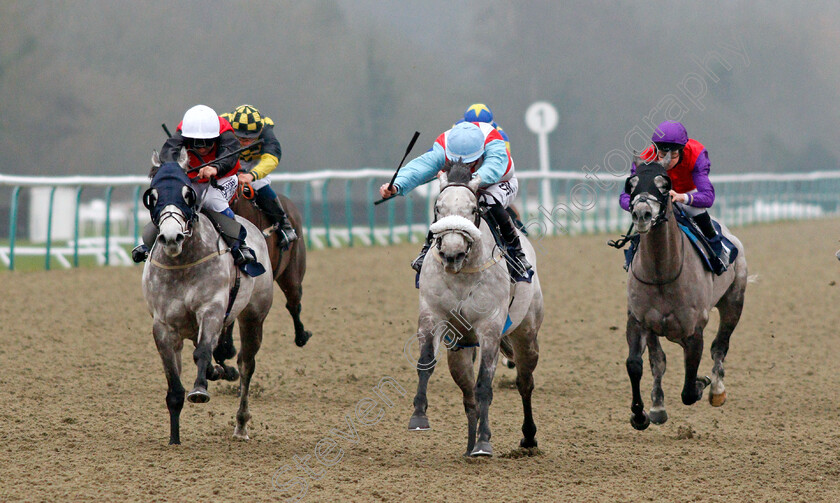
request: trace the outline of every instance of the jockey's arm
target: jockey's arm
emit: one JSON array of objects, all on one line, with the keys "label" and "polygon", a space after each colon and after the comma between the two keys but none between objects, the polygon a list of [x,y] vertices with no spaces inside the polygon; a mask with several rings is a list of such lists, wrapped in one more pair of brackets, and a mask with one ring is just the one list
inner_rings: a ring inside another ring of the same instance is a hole
[{"label": "jockey's arm", "polygon": [[[630,210],[629,205],[630,207],[630,194],[625,193],[623,192],[620,196],[619,201],[620,207],[624,210],[629,212]],[[634,175],[636,170],[636,165],[631,162],[631,171],[629,176],[628,174],[628,178]]]},{"label": "jockey's arm", "polygon": [[273,126],[266,125],[260,135],[263,142],[261,146],[261,153],[259,162],[252,168],[250,172],[254,180],[258,180],[263,178],[275,170],[279,163],[282,153],[280,144],[276,136],[273,131]]},{"label": "jockey's arm", "polygon": [[509,160],[505,143],[502,139],[489,141],[485,146],[484,159],[480,167],[475,174],[481,177],[481,185],[484,187],[498,183],[504,175],[508,166]]},{"label": "jockey's arm", "polygon": [[397,188],[397,195],[405,195],[418,186],[429,181],[434,178],[443,167],[445,162],[445,156],[444,149],[436,142],[430,150],[414,159],[400,169],[394,183]]},{"label": "jockey's arm", "polygon": [[[234,152],[240,148],[239,142],[236,137],[233,131],[225,131],[220,135],[217,153],[217,158],[221,157],[230,153]],[[238,169],[238,155],[231,155],[225,158],[211,163],[216,167],[218,171],[216,175],[217,178],[223,178],[233,174],[234,170]]]},{"label": "jockey's arm", "polygon": [[697,158],[692,174],[693,181],[697,191],[698,192],[687,194],[688,199],[687,204],[694,207],[701,208],[707,208],[711,207],[715,199],[715,191],[709,179],[710,163],[707,152],[704,150]]}]

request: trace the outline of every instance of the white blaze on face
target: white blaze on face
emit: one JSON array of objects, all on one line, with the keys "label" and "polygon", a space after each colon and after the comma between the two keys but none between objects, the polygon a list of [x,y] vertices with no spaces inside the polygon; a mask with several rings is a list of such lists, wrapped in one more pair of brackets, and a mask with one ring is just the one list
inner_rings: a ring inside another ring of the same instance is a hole
[{"label": "white blaze on face", "polygon": [[[181,253],[183,243],[186,236],[184,235],[185,229],[185,219],[181,210],[174,205],[167,205],[161,213],[162,218],[159,224],[159,234],[158,239],[164,248],[164,252],[171,257],[175,257]],[[176,216],[166,216],[171,213],[178,215]]]}]

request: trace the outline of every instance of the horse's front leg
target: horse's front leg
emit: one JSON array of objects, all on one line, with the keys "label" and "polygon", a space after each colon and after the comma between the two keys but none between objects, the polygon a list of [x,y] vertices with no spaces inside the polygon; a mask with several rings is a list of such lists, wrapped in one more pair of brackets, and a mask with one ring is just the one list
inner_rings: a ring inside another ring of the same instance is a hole
[{"label": "horse's front leg", "polygon": [[685,405],[691,405],[701,399],[705,388],[712,382],[708,376],[701,379],[697,379],[697,372],[702,355],[703,343],[703,331],[702,327],[698,327],[691,336],[683,340],[682,343],[684,350],[685,372],[685,377],[684,386],[681,394],[682,400]]},{"label": "horse's front leg", "polygon": [[469,456],[474,448],[477,428],[477,414],[475,390],[475,383],[473,367],[473,359],[475,355],[476,348],[465,348],[452,351],[448,351],[447,359],[450,372],[454,380],[461,390],[463,395],[463,402],[465,411],[468,421],[468,443],[466,451],[464,455]]},{"label": "horse's front leg", "polygon": [[198,340],[192,356],[197,367],[197,376],[192,390],[188,393],[187,398],[191,403],[206,403],[211,399],[207,390],[209,377],[212,381],[219,378],[218,374],[212,363],[212,353],[218,342],[223,326],[223,315],[224,309],[206,309],[199,316]]},{"label": "horse's front leg", "polygon": [[[644,404],[641,397],[640,386],[640,382],[643,372],[643,364],[642,357],[645,347],[645,334],[640,323],[632,314],[628,312],[628,317],[626,333],[628,348],[628,357],[626,361],[626,367],[631,382],[632,394],[632,402],[631,407],[632,415],[630,421],[632,426],[638,430],[644,430],[649,426],[650,420],[644,409]],[[653,334],[649,334],[650,337],[656,337]]]},{"label": "horse's front leg", "polygon": [[662,378],[666,370],[666,356],[660,344],[659,339],[656,335],[651,334],[647,339],[647,345],[649,352],[649,361],[653,378],[653,385],[651,395],[652,405],[649,412],[650,421],[656,424],[663,424],[667,421],[668,417],[664,404],[664,393],[662,389]]},{"label": "horse's front leg", "polygon": [[181,364],[181,351],[183,347],[183,341],[177,331],[168,327],[159,321],[155,321],[153,325],[153,334],[157,348],[161,357],[168,385],[168,389],[166,397],[166,402],[170,418],[170,436],[169,445],[180,444],[180,413],[183,407],[185,390],[182,385],[180,378]]},{"label": "horse's front leg", "polygon": [[[499,354],[500,337],[502,326],[484,330],[476,329],[481,347],[481,359],[476,386],[476,396],[478,404],[479,419],[478,428],[478,438],[475,446],[470,456],[493,456],[493,450],[490,442],[491,434],[489,419],[489,408],[492,402],[493,394],[492,383]],[[496,337],[488,335],[481,336],[482,331],[485,334],[497,333]]]},{"label": "horse's front leg", "polygon": [[417,336],[420,349],[420,354],[417,365],[418,379],[417,391],[414,400],[415,409],[409,423],[409,431],[422,431],[431,429],[426,413],[428,404],[427,399],[427,385],[436,365],[435,340],[433,322],[430,318],[421,315]]}]

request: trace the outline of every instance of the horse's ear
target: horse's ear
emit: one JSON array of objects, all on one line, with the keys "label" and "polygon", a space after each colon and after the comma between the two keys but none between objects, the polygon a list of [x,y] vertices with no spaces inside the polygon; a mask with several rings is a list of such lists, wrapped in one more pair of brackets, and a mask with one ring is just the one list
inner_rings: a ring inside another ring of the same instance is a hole
[{"label": "horse's ear", "polygon": [[441,171],[439,175],[440,184],[440,188],[441,190],[447,186],[448,184],[448,172],[446,171]]},{"label": "horse's ear", "polygon": [[671,181],[669,177],[662,175],[657,175],[654,179],[655,184],[659,190],[663,195],[668,195],[671,189]]},{"label": "horse's ear", "polygon": [[644,163],[643,162],[638,152],[634,150],[633,155],[633,165],[638,167],[639,166]]},{"label": "horse's ear", "polygon": [[626,181],[624,191],[625,193],[630,194],[634,191],[639,181],[639,176],[634,175],[627,178]]},{"label": "horse's ear", "polygon": [[152,166],[155,168],[159,168],[161,164],[158,151],[154,149],[153,148],[153,153],[151,159]]},{"label": "horse's ear", "polygon": [[477,175],[473,178],[472,178],[468,184],[468,186],[474,194],[475,193],[477,192],[481,182],[481,177]]},{"label": "horse's ear", "polygon": [[182,169],[187,170],[188,166],[188,158],[187,149],[183,147],[182,147],[179,154],[178,163],[180,165]]},{"label": "horse's ear", "polygon": [[672,158],[672,152],[668,151],[666,154],[663,158],[659,163],[667,170],[669,165]]}]

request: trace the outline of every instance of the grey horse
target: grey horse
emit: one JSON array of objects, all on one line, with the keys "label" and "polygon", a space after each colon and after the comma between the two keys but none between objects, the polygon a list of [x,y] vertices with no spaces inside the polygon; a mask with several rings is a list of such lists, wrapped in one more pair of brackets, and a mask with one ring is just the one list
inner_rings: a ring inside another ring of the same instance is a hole
[{"label": "grey horse", "polygon": [[[659,336],[681,345],[684,349],[685,379],[681,395],[683,404],[690,405],[701,399],[706,386],[711,385],[709,399],[712,406],[722,406],[726,399],[723,364],[729,347],[729,339],[741,316],[748,277],[743,244],[721,224],[722,232],[738,248],[738,257],[720,277],[708,271],[675,220],[669,194],[671,184],[665,168],[670,160],[667,156],[661,163],[644,163],[636,157],[637,173],[627,180],[625,189],[631,196],[632,221],[641,237],[638,250],[630,267],[628,278],[628,314],[626,335],[629,349],[626,365],[632,388],[631,425],[638,430],[646,429],[651,422],[661,424],[668,420],[661,383],[666,365],[665,355],[659,342]],[[718,332],[711,346],[711,356],[714,362],[711,377],[696,378],[703,348],[703,332],[713,306],[720,311],[720,323]],[[651,394],[652,404],[649,416],[645,411],[639,388],[643,369],[642,357],[646,345],[649,350],[649,361],[654,380]]]},{"label": "grey horse", "polygon": [[[455,163],[441,174],[441,191],[435,203],[436,222],[430,227],[436,242],[421,270],[418,333],[420,353],[417,365],[419,380],[409,427],[413,431],[430,429],[427,415],[427,385],[435,366],[437,353],[442,346],[447,348],[447,359],[450,372],[463,394],[463,401],[468,423],[468,440],[465,456],[491,456],[493,452],[490,441],[489,409],[493,395],[492,384],[503,334],[509,335],[513,353],[506,356],[515,361],[517,374],[516,382],[523,403],[524,417],[520,446],[528,448],[537,446],[535,425],[531,407],[531,396],[534,386],[533,373],[539,357],[537,335],[543,319],[543,300],[538,277],[535,273],[531,283],[519,282],[512,285],[505,261],[485,222],[478,217],[480,211],[476,195],[479,179],[472,179],[469,170],[461,163]],[[525,238],[520,237],[527,260],[536,267],[535,250]],[[477,352],[481,355],[477,382],[474,377],[473,363]]]},{"label": "grey horse", "polygon": [[197,378],[186,399],[194,403],[208,402],[207,380],[222,378],[235,381],[237,371],[223,365],[214,367],[211,362],[211,355],[216,346],[223,327],[238,319],[240,327],[241,349],[238,358],[240,381],[240,403],[236,418],[234,438],[248,440],[247,423],[251,416],[248,405],[249,384],[255,368],[255,356],[261,345],[264,320],[271,306],[273,298],[272,277],[266,244],[259,230],[248,221],[237,218],[247,228],[247,243],[254,251],[258,260],[268,269],[267,274],[251,277],[240,273],[210,220],[200,212],[189,215],[196,205],[195,196],[184,174],[188,162],[186,152],[182,150],[178,163],[166,163],[161,165],[156,151],[152,158],[153,165],[159,167],[155,179],[169,172],[173,180],[158,192],[154,185],[143,199],[147,206],[158,217],[159,235],[151,250],[143,272],[142,289],[150,313],[153,317],[153,337],[162,360],[168,384],[166,402],[170,417],[170,444],[180,444],[179,416],[183,406],[185,391],[181,383],[181,352],[185,338],[195,343],[193,358],[197,367]]}]

